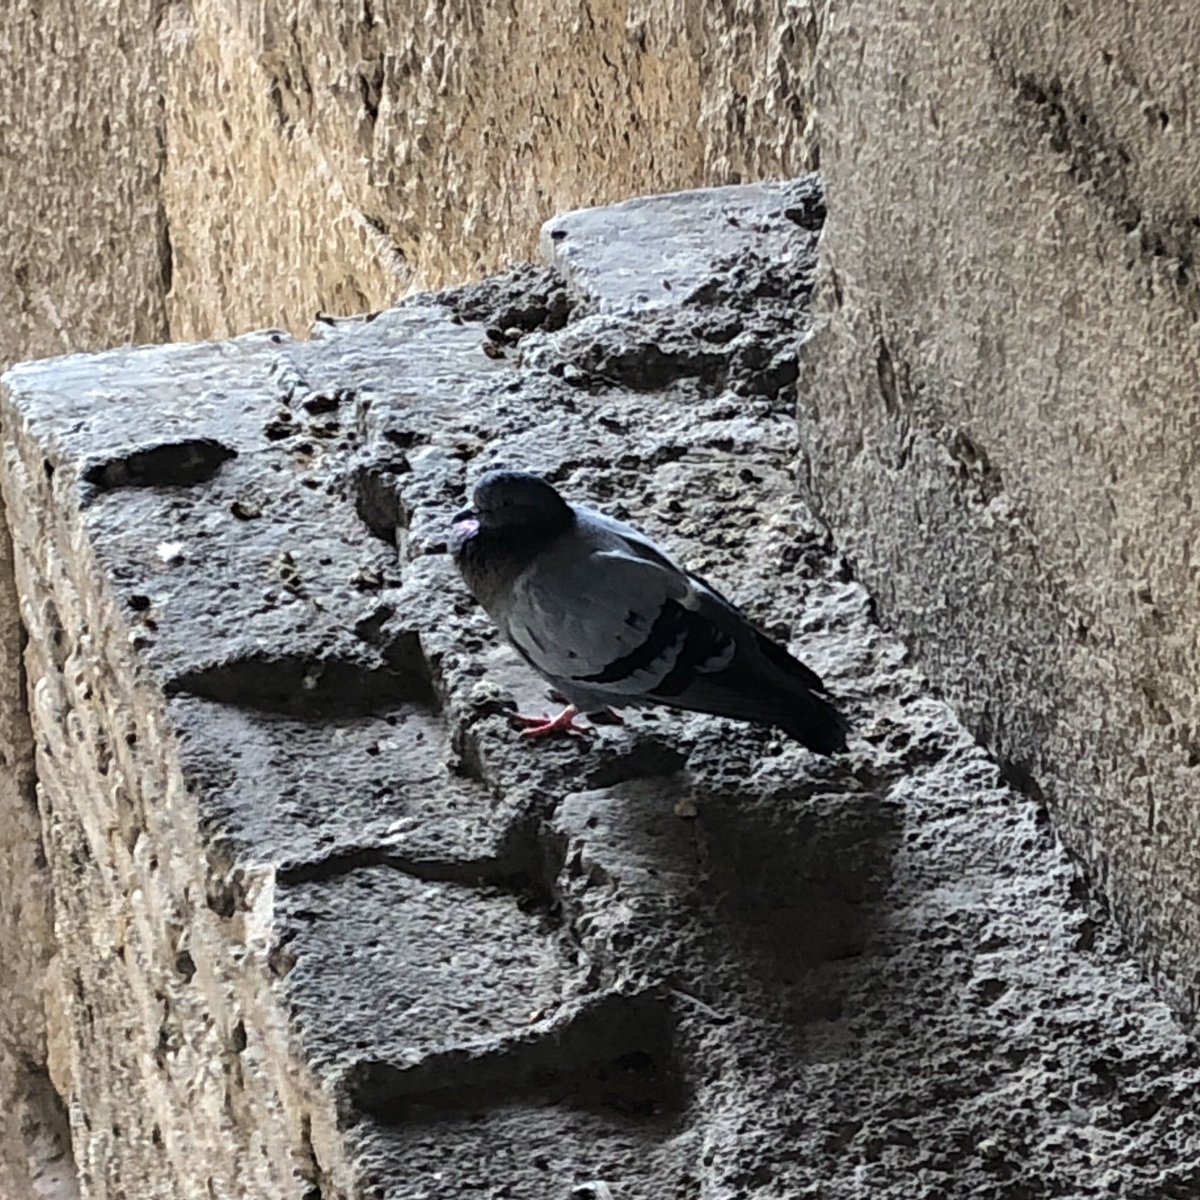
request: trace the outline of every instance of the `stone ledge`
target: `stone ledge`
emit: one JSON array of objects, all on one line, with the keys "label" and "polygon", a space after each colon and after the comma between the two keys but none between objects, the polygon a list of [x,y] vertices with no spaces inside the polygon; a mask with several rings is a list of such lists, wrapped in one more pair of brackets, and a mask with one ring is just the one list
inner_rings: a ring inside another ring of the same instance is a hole
[{"label": "stone ledge", "polygon": [[[69,1111],[85,1195],[333,1197],[748,1195],[909,1196],[914,1177],[933,1195],[1009,1196],[1016,1187],[1101,1196],[1115,1177],[1132,1196],[1184,1180],[1200,1070],[1180,1030],[1120,952],[1115,932],[1080,904],[1069,868],[1034,806],[1014,793],[872,619],[872,603],[795,493],[794,381],[815,257],[815,231],[786,213],[820,209],[813,179],[728,197],[687,196],[562,217],[573,300],[556,274],[532,269],[365,319],[321,325],[307,344],[271,332],[220,345],[145,349],[25,365],[5,376],[3,481],[25,628],[42,829],[53,881],[61,1003],[70,1032],[53,1077]],[[464,595],[445,554],[445,525],[475,473],[500,460],[542,469],[571,493],[641,522],[822,671],[858,724],[851,754],[827,763],[770,734],[697,717],[647,712],[582,744],[531,746],[516,740],[505,710],[545,696]],[[631,233],[691,228],[674,270],[691,283],[677,304],[643,303],[629,281],[645,263]],[[730,199],[754,219],[727,221]]]}]

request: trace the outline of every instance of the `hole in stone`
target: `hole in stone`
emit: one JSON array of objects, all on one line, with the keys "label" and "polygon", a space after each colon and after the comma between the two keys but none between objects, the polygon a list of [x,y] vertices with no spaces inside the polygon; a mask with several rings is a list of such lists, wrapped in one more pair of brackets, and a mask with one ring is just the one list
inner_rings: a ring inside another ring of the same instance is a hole
[{"label": "hole in stone", "polygon": [[387,441],[401,449],[410,449],[418,445],[427,443],[429,439],[428,435],[420,431],[402,428],[388,428],[383,431],[383,436]]},{"label": "hole in stone", "polygon": [[[22,1119],[13,1124],[11,1132],[23,1140],[25,1155],[35,1180],[35,1195],[71,1200],[79,1195],[71,1135],[70,1120],[66,1104],[54,1086],[46,1069],[29,1065],[24,1061],[16,1070],[14,1094],[22,1097]],[[86,1125],[86,1113],[80,1113]]]},{"label": "hole in stone", "polygon": [[218,916],[224,919],[230,919],[238,909],[236,890],[226,881],[220,881],[214,880],[209,883],[206,893],[206,904],[209,909]]},{"label": "hole in stone", "polygon": [[212,438],[196,438],[144,447],[89,465],[82,474],[83,481],[101,492],[122,487],[163,487],[193,486],[210,480],[224,463],[237,455],[235,450]]},{"label": "hole in stone", "polygon": [[823,198],[818,193],[810,197],[804,197],[802,203],[785,209],[783,213],[785,218],[807,231],[816,232],[822,228],[827,214]]},{"label": "hole in stone", "polygon": [[319,658],[296,654],[252,654],[185,672],[167,683],[165,690],[168,696],[183,694],[221,704],[306,719],[322,719],[372,714],[409,701],[436,708],[436,699],[428,666],[415,633],[403,632],[382,648],[382,663],[376,665],[347,658]]}]

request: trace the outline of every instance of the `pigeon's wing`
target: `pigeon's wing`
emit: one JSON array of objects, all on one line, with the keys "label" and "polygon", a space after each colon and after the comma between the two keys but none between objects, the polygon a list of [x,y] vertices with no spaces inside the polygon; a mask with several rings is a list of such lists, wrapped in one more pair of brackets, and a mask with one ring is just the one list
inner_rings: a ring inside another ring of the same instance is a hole
[{"label": "pigeon's wing", "polygon": [[520,653],[568,697],[617,706],[649,702],[778,726],[817,752],[829,753],[844,746],[847,724],[825,697],[821,678],[758,629],[732,604],[698,577],[679,569],[652,541],[607,518],[602,525],[590,523],[556,552],[540,557],[515,584],[507,617],[507,634]]},{"label": "pigeon's wing", "polygon": [[597,524],[619,538],[623,549],[632,555],[659,564],[669,570],[685,576],[689,584],[689,606],[710,623],[730,631],[740,630],[766,660],[786,675],[812,689],[822,693],[827,690],[820,677],[759,629],[737,606],[709,582],[694,572],[682,570],[655,544],[635,529],[617,520],[587,511]]},{"label": "pigeon's wing", "polygon": [[583,547],[583,553],[553,556],[536,564],[516,584],[507,617],[508,636],[533,667],[562,686],[568,696],[572,689],[628,702],[651,695],[677,671],[726,663],[734,651],[731,637],[698,615],[699,595],[691,579],[667,559],[641,555],[621,545],[597,549]]},{"label": "pigeon's wing", "polygon": [[729,638],[729,653],[700,662],[681,653],[676,667],[654,689],[649,698],[664,705],[776,726],[817,753],[828,754],[844,749],[849,725],[831,702],[821,678],[782,646],[755,627],[723,597],[694,579],[700,604],[691,618],[693,629],[707,628],[717,630]]},{"label": "pigeon's wing", "polygon": [[739,622],[759,653],[769,663],[798,684],[805,686],[819,693],[826,694],[827,688],[819,675],[797,659],[787,650],[765,633],[726,597],[704,579],[692,572],[688,572],[689,578],[700,593],[714,600]]}]

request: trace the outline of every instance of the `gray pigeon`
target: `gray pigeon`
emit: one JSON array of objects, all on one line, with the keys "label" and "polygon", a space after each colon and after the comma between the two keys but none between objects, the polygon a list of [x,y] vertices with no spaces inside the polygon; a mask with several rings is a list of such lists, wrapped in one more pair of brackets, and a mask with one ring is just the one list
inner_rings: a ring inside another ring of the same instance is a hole
[{"label": "gray pigeon", "polygon": [[554,686],[569,706],[555,718],[522,718],[531,737],[557,732],[582,732],[572,723],[576,715],[651,704],[714,714],[777,727],[813,751],[827,755],[844,748],[848,725],[829,700],[820,677],[759,630],[729,601],[698,576],[681,569],[651,541],[629,526],[586,507],[568,504],[550,483],[531,473],[498,469],[485,474],[474,489],[472,507],[454,516],[450,550],[471,592],[524,659]]}]

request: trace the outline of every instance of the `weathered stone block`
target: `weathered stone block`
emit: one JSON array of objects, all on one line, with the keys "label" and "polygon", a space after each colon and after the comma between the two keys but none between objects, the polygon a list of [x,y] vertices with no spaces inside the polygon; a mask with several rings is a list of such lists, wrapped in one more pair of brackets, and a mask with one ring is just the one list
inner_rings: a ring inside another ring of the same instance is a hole
[{"label": "weathered stone block", "polygon": [[824,239],[826,326],[806,349],[801,385],[802,481],[881,607],[970,726],[1017,776],[1047,792],[1063,839],[1112,902],[1137,953],[1181,1007],[1193,1012],[1200,997],[1200,915],[1195,884],[1200,858],[1200,810],[1196,806],[1200,606],[1194,568],[1198,295],[1193,262],[1200,170],[1195,113],[1200,31],[1191,4],[1161,4],[1151,13],[1104,0],[1069,6],[1013,0],[957,5],[842,4],[826,45],[822,150],[833,214]]},{"label": "weathered stone block", "polygon": [[[911,1197],[914,1178],[932,1195],[1011,1196],[1015,1191],[1147,1195],[1196,1186],[1190,1150],[1200,1069],[1183,1035],[1072,888],[1072,875],[1033,804],[1003,786],[993,765],[872,621],[870,601],[795,493],[794,381],[813,268],[820,191],[806,181],[557,217],[547,234],[570,280],[535,269],[364,319],[323,325],[307,344],[277,334],[26,364],[5,376],[3,489],[12,532],[58,953],[48,998],[66,1025],[49,1073],[67,1103],[84,1195],[190,1197],[735,1196]],[[547,471],[568,493],[637,520],[822,671],[857,723],[851,754],[819,761],[771,732],[651,711],[580,741],[534,746],[515,738],[508,710],[546,697],[466,596],[444,552],[447,523],[476,472],[503,460]],[[655,226],[692,231],[670,268],[670,304],[629,285]]]}]

